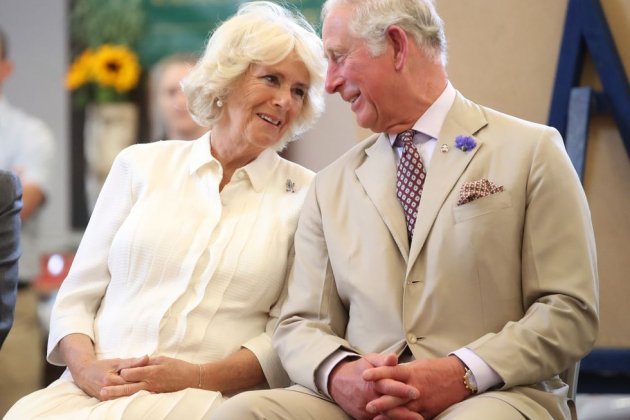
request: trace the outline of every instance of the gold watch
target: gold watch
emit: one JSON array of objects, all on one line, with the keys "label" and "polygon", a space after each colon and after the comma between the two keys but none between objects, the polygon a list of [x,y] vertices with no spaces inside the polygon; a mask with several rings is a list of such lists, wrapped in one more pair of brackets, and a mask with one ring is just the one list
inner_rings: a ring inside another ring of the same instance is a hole
[{"label": "gold watch", "polygon": [[465,372],[463,379],[463,382],[466,388],[470,391],[472,395],[477,394],[478,390],[477,384],[473,374],[471,370],[466,366],[464,366]]}]

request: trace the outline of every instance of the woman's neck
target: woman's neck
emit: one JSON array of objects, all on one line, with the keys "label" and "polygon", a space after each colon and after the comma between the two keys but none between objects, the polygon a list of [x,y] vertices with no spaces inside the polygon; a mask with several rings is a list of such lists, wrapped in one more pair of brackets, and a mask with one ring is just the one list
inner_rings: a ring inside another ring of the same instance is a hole
[{"label": "woman's neck", "polygon": [[231,139],[227,136],[223,136],[221,131],[217,132],[212,129],[211,136],[211,152],[213,157],[221,164],[223,171],[223,176],[219,188],[220,192],[230,180],[235,171],[253,161],[262,151],[260,150],[252,150],[252,147],[244,144],[240,141]]}]

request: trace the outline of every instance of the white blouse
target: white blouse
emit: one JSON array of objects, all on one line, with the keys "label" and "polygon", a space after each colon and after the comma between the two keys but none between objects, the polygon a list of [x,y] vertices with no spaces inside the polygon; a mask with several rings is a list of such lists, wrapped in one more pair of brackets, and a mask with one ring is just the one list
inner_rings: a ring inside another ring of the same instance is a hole
[{"label": "white blouse", "polygon": [[53,364],[63,364],[58,347],[59,341],[68,334],[83,333],[93,340],[98,358],[127,358],[147,354],[173,357],[196,363],[221,360],[244,346],[256,355],[271,387],[285,386],[288,379],[271,344],[271,337],[286,290],[286,279],[293,257],[293,238],[299,213],[308,187],[314,175],[311,171],[279,157],[273,150],[266,150],[256,159],[234,173],[230,182],[219,192],[222,167],[210,154],[209,133],[194,141],[168,141],[130,146],[119,154],[104,185],[68,276],[61,287],[52,313],[47,358]]}]

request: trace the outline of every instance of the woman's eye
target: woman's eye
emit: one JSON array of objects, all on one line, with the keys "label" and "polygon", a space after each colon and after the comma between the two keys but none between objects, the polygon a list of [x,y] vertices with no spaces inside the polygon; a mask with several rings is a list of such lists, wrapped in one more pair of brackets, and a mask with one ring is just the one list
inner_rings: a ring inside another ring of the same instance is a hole
[{"label": "woman's eye", "polygon": [[271,83],[275,83],[274,84],[278,83],[278,77],[273,75],[267,75],[263,77],[265,80]]},{"label": "woman's eye", "polygon": [[294,88],[293,90],[295,95],[299,97],[299,98],[303,98],[306,96],[306,92],[305,89],[301,88]]}]

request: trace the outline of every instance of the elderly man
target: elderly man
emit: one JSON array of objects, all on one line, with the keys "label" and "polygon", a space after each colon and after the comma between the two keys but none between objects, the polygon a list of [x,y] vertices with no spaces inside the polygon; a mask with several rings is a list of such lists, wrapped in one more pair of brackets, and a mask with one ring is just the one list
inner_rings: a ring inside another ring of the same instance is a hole
[{"label": "elderly man", "polygon": [[366,139],[317,175],[304,206],[295,238],[295,263],[288,295],[273,342],[290,377],[297,385],[289,389],[244,394],[226,404],[214,418],[258,418],[335,419],[360,418],[425,419],[559,419],[570,417],[566,386],[557,376],[591,349],[598,329],[597,271],[594,237],[585,195],[556,130],[496,112],[467,100],[449,83],[445,69],[446,43],[441,20],[430,0],[327,0],[323,10],[323,40],[328,59],[327,90],[348,101],[360,125],[378,133]]}]

